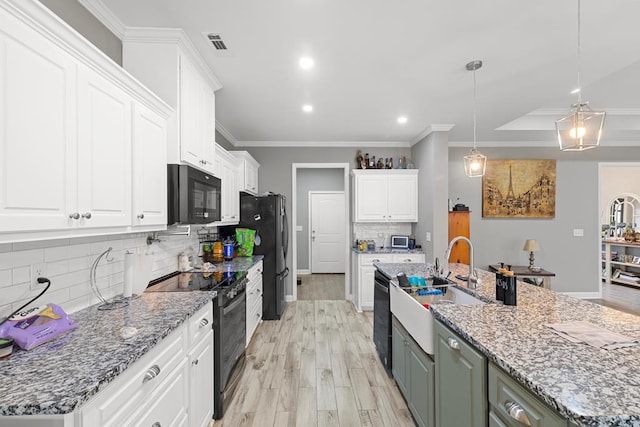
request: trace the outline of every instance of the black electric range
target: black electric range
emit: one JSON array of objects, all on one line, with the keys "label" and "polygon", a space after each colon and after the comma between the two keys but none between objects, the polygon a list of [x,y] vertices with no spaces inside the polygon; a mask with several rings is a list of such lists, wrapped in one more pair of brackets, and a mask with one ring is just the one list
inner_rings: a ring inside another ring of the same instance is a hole
[{"label": "black electric range", "polygon": [[217,296],[213,299],[214,360],[214,418],[219,419],[223,417],[224,411],[233,395],[245,366],[246,322],[246,272],[176,272],[151,282],[145,292],[179,292],[202,291],[217,291]]}]

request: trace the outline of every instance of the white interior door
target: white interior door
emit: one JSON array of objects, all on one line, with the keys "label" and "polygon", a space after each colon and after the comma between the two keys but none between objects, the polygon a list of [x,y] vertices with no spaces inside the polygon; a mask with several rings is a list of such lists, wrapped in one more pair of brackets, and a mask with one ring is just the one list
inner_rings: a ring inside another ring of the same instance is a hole
[{"label": "white interior door", "polygon": [[345,227],[345,192],[309,192],[310,215],[310,239],[311,273],[345,273],[345,262],[344,251],[346,243],[344,231]]}]

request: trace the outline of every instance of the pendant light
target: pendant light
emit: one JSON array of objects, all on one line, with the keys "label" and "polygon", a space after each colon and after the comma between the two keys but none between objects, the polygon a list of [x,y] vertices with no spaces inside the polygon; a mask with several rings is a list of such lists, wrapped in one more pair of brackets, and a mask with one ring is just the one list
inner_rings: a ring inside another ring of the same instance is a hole
[{"label": "pendant light", "polygon": [[476,134],[477,126],[476,103],[476,80],[475,71],[482,66],[482,60],[475,60],[466,64],[466,69],[469,71],[473,71],[473,80],[474,84],[473,99],[474,100],[473,109],[474,113],[473,118],[473,147],[467,156],[464,156],[464,160],[465,172],[468,177],[482,177],[485,172],[487,157],[479,152],[476,147]]},{"label": "pendant light", "polygon": [[582,151],[596,147],[599,145],[606,114],[604,111],[595,111],[590,108],[588,102],[582,100],[582,90],[580,78],[580,71],[581,49],[580,40],[581,22],[580,17],[581,13],[580,4],[580,0],[578,0],[578,39],[577,44],[578,70],[577,75],[578,79],[577,98],[577,102],[571,106],[571,110],[569,114],[555,121],[558,140],[561,151]]}]

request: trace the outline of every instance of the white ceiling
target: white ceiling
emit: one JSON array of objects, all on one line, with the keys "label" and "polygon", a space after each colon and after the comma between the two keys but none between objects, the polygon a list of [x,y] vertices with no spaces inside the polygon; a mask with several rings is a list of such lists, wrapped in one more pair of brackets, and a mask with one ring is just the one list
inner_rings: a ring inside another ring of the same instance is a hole
[{"label": "white ceiling", "polygon": [[[465,69],[466,62],[480,58],[485,65],[476,72],[477,86],[478,146],[514,145],[555,146],[554,123],[577,99],[569,92],[577,87],[577,0],[546,0],[526,1],[500,0],[245,0],[102,0],[105,5],[127,26],[180,27],[184,29],[224,87],[216,93],[216,119],[235,145],[312,142],[364,145],[368,143],[416,143],[432,125],[454,124],[450,134],[451,145],[468,145],[473,138],[473,74]],[[640,145],[640,0],[582,0],[582,66],[583,97],[594,109],[608,111],[602,146]],[[227,56],[218,56],[202,33],[220,32],[229,49]],[[315,68],[305,72],[297,65],[300,57],[306,55],[315,58]],[[301,108],[306,102],[315,106],[312,114],[304,113]],[[400,114],[409,118],[402,126],[395,121]]]}]

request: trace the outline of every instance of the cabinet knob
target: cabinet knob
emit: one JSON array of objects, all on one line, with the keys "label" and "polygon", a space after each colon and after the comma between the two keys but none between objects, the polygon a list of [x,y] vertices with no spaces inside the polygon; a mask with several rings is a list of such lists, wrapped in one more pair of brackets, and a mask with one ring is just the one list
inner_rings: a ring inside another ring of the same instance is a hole
[{"label": "cabinet knob", "polygon": [[152,427],[161,427],[161,426],[160,422],[154,422],[152,425]]},{"label": "cabinet knob", "polygon": [[523,408],[517,403],[509,400],[506,401],[504,406],[506,411],[510,417],[516,420],[526,426],[532,426],[531,422]]},{"label": "cabinet knob", "polygon": [[256,313],[256,318],[259,319],[261,315],[261,313]]},{"label": "cabinet knob", "polygon": [[69,218],[72,219],[76,220],[80,218],[80,214],[77,212],[73,212],[75,213],[69,214]]},{"label": "cabinet knob", "polygon": [[140,219],[144,219],[144,213],[142,213],[136,216],[138,217],[136,218]]},{"label": "cabinet knob", "polygon": [[92,215],[91,212],[86,212],[86,213],[81,214],[82,218],[88,219],[91,219]]},{"label": "cabinet knob", "polygon": [[450,348],[454,350],[460,350],[460,346],[458,341],[455,339],[451,337],[448,337],[447,339],[447,343]]},{"label": "cabinet knob", "polygon": [[209,322],[208,319],[204,318],[199,322],[199,328],[201,328],[207,325],[208,325]]},{"label": "cabinet knob", "polygon": [[192,361],[192,365],[198,365],[199,361],[199,359],[194,359],[196,360]]},{"label": "cabinet knob", "polygon": [[403,262],[409,262],[413,261],[409,258],[406,259],[405,258]]},{"label": "cabinet knob", "polygon": [[143,384],[147,382],[148,381],[152,380],[158,376],[161,370],[159,366],[158,365],[154,365],[144,374]]}]

